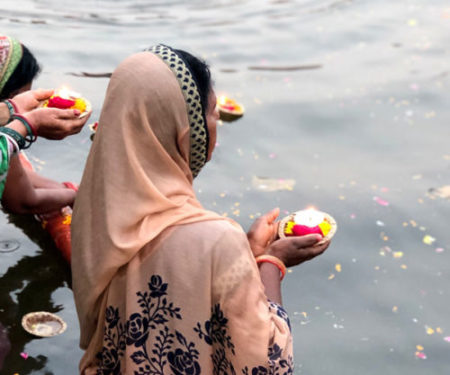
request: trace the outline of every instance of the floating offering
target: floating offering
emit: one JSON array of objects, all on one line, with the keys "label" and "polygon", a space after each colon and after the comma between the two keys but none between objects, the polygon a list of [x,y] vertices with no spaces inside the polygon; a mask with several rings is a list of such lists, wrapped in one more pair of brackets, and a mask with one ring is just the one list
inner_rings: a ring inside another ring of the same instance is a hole
[{"label": "floating offering", "polygon": [[81,96],[81,94],[71,91],[64,87],[59,89],[47,100],[41,105],[44,107],[66,109],[78,109],[81,113],[79,117],[82,118],[86,116],[90,112],[92,108],[90,102],[86,99]]},{"label": "floating offering", "polygon": [[223,95],[222,95],[217,98],[217,105],[219,112],[221,121],[231,122],[243,116],[244,112],[244,107],[233,100]]},{"label": "floating offering", "polygon": [[308,209],[304,210],[298,211],[291,214],[280,221],[278,232],[280,238],[283,238],[293,236],[300,236],[317,233],[323,236],[323,239],[317,244],[322,244],[331,239],[334,235],[337,229],[336,221],[329,214],[313,209]]},{"label": "floating offering", "polygon": [[38,312],[32,312],[25,315],[22,319],[22,327],[28,332],[36,336],[43,337],[51,337],[62,333],[67,329],[67,324],[58,316],[49,312],[42,311]]}]

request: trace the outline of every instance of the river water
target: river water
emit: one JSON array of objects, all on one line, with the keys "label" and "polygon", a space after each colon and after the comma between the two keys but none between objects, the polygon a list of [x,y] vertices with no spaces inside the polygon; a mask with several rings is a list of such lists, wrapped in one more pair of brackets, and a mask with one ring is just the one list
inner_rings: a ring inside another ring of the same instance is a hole
[{"label": "river water", "polygon": [[[1,0],[0,32],[17,37],[30,48],[44,68],[34,87],[57,87],[65,84],[87,97],[93,104],[92,121],[99,116],[108,78],[85,78],[71,73],[109,73],[127,55],[159,42],[190,51],[210,62],[217,92],[232,96],[246,107],[245,117],[233,123],[225,123],[219,128],[218,143],[213,159],[194,182],[199,198],[205,206],[237,220],[247,229],[255,217],[279,205],[284,214],[311,205],[333,214],[340,227],[328,251],[319,258],[291,270],[284,281],[284,302],[293,323],[296,374],[326,375],[331,374],[448,374],[450,363],[450,235],[449,231],[450,203],[447,187],[450,183],[450,64],[450,7],[447,1],[289,0],[219,0],[201,1],[85,0],[78,2],[63,0]],[[69,283],[69,269],[33,218],[20,218],[0,213],[0,321],[8,328],[12,349],[1,374],[75,374],[82,352],[78,348],[78,324]],[[79,181],[90,145],[88,126],[80,134],[59,142],[39,140],[28,154],[35,168],[45,175],[62,181]],[[25,333],[19,323],[25,313],[42,310],[58,313],[69,324],[66,333],[50,339],[37,339]]]}]

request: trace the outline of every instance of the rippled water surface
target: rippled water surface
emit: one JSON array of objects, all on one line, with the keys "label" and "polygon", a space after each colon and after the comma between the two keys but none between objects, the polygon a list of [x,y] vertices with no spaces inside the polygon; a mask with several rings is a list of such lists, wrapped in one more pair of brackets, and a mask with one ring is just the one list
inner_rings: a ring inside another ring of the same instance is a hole
[{"label": "rippled water surface", "polygon": [[[210,62],[217,90],[241,101],[247,111],[241,120],[221,126],[215,156],[194,183],[203,205],[234,218],[247,228],[256,216],[278,205],[284,214],[312,204],[337,218],[339,229],[329,250],[318,259],[291,270],[284,282],[284,302],[293,322],[296,374],[448,374],[450,366],[450,272],[449,200],[437,189],[450,185],[449,75],[450,7],[447,1],[266,0],[200,1],[85,0],[77,2],[62,0],[1,0],[0,31],[18,38],[33,51],[44,68],[34,87],[57,87],[64,83],[84,94],[93,103],[93,121],[98,117],[108,82],[106,78],[84,78],[70,73],[109,73],[127,55],[159,42],[186,49]],[[8,328],[12,349],[1,374],[73,374],[82,354],[78,347],[78,324],[69,283],[69,269],[33,218],[13,217],[0,212],[0,321]],[[90,130],[86,127],[80,134],[59,142],[39,140],[28,154],[35,167],[45,175],[62,181],[79,181],[90,145]],[[50,339],[35,339],[21,329],[20,320],[25,313],[43,310],[56,312],[69,324],[66,333]],[[266,192],[268,184],[282,190]]]}]

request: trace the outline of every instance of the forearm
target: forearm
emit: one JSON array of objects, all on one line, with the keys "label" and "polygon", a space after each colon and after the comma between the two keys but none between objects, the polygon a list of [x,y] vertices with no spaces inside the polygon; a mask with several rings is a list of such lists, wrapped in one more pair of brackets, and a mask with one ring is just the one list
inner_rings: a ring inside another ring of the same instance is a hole
[{"label": "forearm", "polygon": [[57,210],[61,209],[63,207],[73,204],[75,197],[76,193],[72,190],[63,188],[57,189],[45,189],[38,188],[34,190],[34,199],[32,200],[23,202],[22,207],[23,213],[43,214]]},{"label": "forearm", "polygon": [[7,211],[23,214],[30,213],[45,213],[62,208],[62,207],[73,204],[76,193],[71,189],[58,188],[56,189],[35,189],[21,163],[18,156],[13,156],[10,161],[10,165],[6,182],[5,188],[2,199],[2,204]]},{"label": "forearm", "polygon": [[38,188],[57,189],[61,189],[66,187],[63,184],[51,179],[45,177],[40,175],[34,171],[30,170],[27,169],[26,172],[30,180],[33,187]]},{"label": "forearm", "polygon": [[274,265],[270,263],[264,262],[259,265],[260,277],[265,289],[265,294],[269,300],[278,304],[282,306],[281,283],[280,276],[280,272],[278,268]]}]

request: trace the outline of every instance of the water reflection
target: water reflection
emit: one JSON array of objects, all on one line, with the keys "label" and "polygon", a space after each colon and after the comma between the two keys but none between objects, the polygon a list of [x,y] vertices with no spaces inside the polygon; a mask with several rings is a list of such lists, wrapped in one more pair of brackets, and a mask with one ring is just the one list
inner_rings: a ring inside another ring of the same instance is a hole
[{"label": "water reflection", "polygon": [[68,285],[70,278],[70,270],[58,252],[49,236],[31,216],[17,215],[9,215],[9,221],[16,226],[23,230],[26,235],[41,249],[35,255],[22,257],[0,277],[0,321],[7,330],[11,344],[9,352],[5,360],[2,373],[9,374],[17,373],[22,374],[30,374],[37,370],[45,369],[48,360],[46,356],[42,355],[23,357],[26,345],[31,341],[40,339],[29,334],[21,327],[21,317],[32,311],[46,311],[56,313],[62,310],[63,306],[54,304],[51,297],[56,289]]}]

